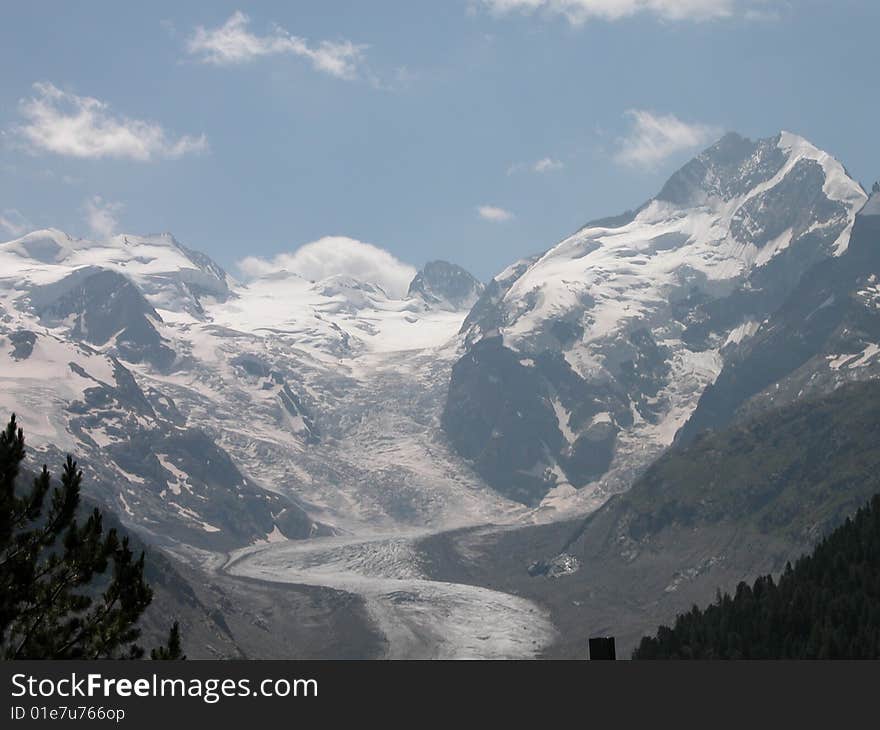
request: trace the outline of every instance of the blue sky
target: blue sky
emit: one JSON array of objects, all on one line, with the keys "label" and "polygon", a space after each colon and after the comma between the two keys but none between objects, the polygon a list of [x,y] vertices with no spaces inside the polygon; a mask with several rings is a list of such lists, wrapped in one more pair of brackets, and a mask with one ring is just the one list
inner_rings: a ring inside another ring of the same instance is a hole
[{"label": "blue sky", "polygon": [[54,226],[79,236],[167,231],[236,272],[235,262],[247,256],[273,257],[325,236],[346,236],[375,244],[416,266],[436,257],[458,262],[485,279],[516,258],[544,249],[588,220],[634,207],[658,191],[666,176],[726,129],[757,138],[789,128],[832,153],[865,185],[880,177],[877,30],[880,26],[880,3],[870,0],[465,0],[242,2],[61,3],[32,1],[5,5],[0,38],[0,241],[34,228]]}]

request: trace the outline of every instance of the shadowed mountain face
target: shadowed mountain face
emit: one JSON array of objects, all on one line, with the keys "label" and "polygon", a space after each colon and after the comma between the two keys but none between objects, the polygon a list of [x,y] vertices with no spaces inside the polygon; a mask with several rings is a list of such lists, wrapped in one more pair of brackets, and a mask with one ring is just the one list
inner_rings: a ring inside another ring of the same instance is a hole
[{"label": "shadowed mountain face", "polygon": [[845,255],[821,262],[808,272],[780,308],[765,319],[755,334],[731,352],[716,382],[708,387],[694,412],[677,436],[678,442],[689,443],[702,429],[723,427],[740,416],[790,403],[807,394],[829,392],[845,382],[874,378],[880,375],[880,218],[880,194],[876,193],[855,220],[849,247]]},{"label": "shadowed mountain face", "polygon": [[619,656],[627,656],[642,636],[696,604],[710,603],[718,590],[733,591],[741,580],[751,582],[757,575],[778,574],[880,490],[880,381],[846,384],[833,393],[762,413],[717,432],[705,433],[686,448],[673,447],[649,467],[628,492],[613,497],[584,519],[512,528],[476,528],[429,537],[422,545],[435,580],[471,582],[528,598],[549,610],[560,639],[545,652],[551,657],[584,658],[588,636],[616,635]]},{"label": "shadowed mountain face", "polygon": [[30,294],[30,304],[39,315],[41,322],[51,327],[69,322],[69,337],[100,346],[111,342],[123,357],[132,362],[146,361],[161,369],[169,368],[176,355],[162,339],[154,325],[162,320],[156,311],[146,300],[139,290],[128,278],[114,271],[92,267],[86,267],[76,271],[58,282],[34,288]]},{"label": "shadowed mountain face", "polygon": [[633,599],[629,611],[639,605],[646,631],[697,602],[710,601],[716,589],[733,590],[739,581],[781,571],[787,561],[796,559],[880,490],[880,383],[854,383],[818,400],[807,400],[754,417],[726,430],[704,436],[685,449],[675,448],[659,459],[630,490],[590,517],[565,550],[579,558],[612,605],[611,592],[618,593],[617,604]]},{"label": "shadowed mountain face", "polygon": [[409,297],[421,297],[428,304],[455,310],[470,309],[478,299],[483,290],[483,285],[462,267],[443,261],[433,261],[426,264],[409,285]]},{"label": "shadowed mountain face", "polygon": [[659,195],[631,214],[590,224],[540,256],[514,264],[489,283],[461,330],[467,351],[454,368],[442,423],[452,446],[497,490],[528,505],[587,507],[628,486],[642,468],[667,447],[723,367],[729,354],[781,305],[813,266],[846,254],[856,211],[864,205],[866,194],[835,160],[797,136],[786,133],[755,142],[731,134],[673,174]]},{"label": "shadowed mountain face", "polygon": [[[165,545],[183,543],[211,550],[227,550],[270,535],[293,539],[333,533],[327,527],[310,519],[304,509],[292,499],[260,487],[241,473],[226,451],[201,429],[188,426],[172,400],[154,390],[144,392],[131,372],[118,359],[109,360],[91,350],[79,351],[79,362],[68,362],[69,377],[82,387],[81,398],[70,400],[62,410],[69,434],[77,441],[72,449],[82,461],[89,493],[107,504],[115,504],[122,520],[150,535],[153,542]],[[64,455],[55,445],[37,446],[43,460],[60,463]],[[36,348],[46,348],[45,336],[36,340]],[[48,404],[59,409],[61,404]]]},{"label": "shadowed mountain face", "polygon": [[[533,466],[544,462],[548,452],[560,455],[559,466],[582,476],[578,486],[603,474],[611,463],[615,434],[612,419],[603,417],[610,401],[619,405],[615,412],[616,422],[631,425],[629,415],[613,391],[588,387],[559,353],[548,349],[525,365],[514,351],[504,347],[500,337],[481,339],[453,368],[447,406],[443,416],[443,424],[450,441],[459,453],[473,461],[479,474],[505,496],[528,505],[536,505],[545,492],[547,475]],[[579,431],[580,435],[572,444],[560,430],[560,419],[553,405],[563,399],[580,404],[580,408],[567,419],[567,432]]]}]

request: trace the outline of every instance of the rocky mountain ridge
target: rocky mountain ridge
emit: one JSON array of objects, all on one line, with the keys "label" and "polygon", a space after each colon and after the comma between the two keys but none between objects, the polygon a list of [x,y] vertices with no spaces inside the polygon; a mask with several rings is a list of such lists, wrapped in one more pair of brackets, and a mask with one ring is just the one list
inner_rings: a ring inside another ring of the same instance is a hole
[{"label": "rocky mountain ridge", "polygon": [[455,365],[442,423],[452,444],[492,486],[513,499],[536,507],[589,509],[630,485],[636,474],[669,445],[724,366],[729,352],[753,335],[818,262],[845,258],[857,212],[868,196],[837,161],[798,136],[783,132],[775,137],[754,142],[730,133],[674,174],[656,197],[629,214],[589,224],[540,256],[513,264],[491,281],[466,320],[461,336],[467,351]]}]

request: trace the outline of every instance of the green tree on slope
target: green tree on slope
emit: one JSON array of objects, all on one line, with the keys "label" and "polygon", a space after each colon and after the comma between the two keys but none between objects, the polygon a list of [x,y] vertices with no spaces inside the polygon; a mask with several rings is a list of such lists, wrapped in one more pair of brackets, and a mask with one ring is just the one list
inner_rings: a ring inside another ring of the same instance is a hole
[{"label": "green tree on slope", "polygon": [[[24,435],[13,416],[5,430],[0,433],[0,657],[7,659],[64,659],[141,658],[145,651],[136,643],[141,633],[136,624],[152,599],[152,591],[144,579],[144,554],[134,557],[127,537],[120,539],[115,529],[104,532],[101,512],[96,508],[82,524],[77,519],[82,473],[69,455],[64,466],[59,485],[54,487],[45,465],[27,491],[16,487],[25,453]],[[181,658],[178,625],[174,623],[167,646],[152,651],[153,658],[168,659]]]},{"label": "green tree on slope", "polygon": [[760,577],[751,585],[741,582],[733,595],[719,593],[714,603],[703,610],[694,606],[691,611],[679,615],[672,627],[661,626],[655,636],[644,637],[633,656],[640,659],[880,659],[880,494],[851,518],[821,541],[810,555],[801,557],[793,567],[789,564],[776,582],[770,575]]}]

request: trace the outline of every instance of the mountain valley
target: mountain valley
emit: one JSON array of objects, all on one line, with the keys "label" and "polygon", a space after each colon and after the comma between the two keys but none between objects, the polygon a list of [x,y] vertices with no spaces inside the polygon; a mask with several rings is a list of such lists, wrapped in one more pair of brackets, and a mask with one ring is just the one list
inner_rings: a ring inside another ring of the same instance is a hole
[{"label": "mountain valley", "polygon": [[880,192],[869,196],[835,159],[793,133],[754,141],[729,133],[673,175],[658,195],[630,213],[590,223],[541,254],[512,264],[485,285],[453,263],[430,261],[405,284],[338,273],[315,281],[285,267],[247,271],[240,281],[167,233],[82,240],[50,228],[0,244],[0,411],[17,414],[28,439],[31,464],[60,464],[68,451],[82,463],[88,495],[156,553],[157,615],[180,614],[191,656],[417,658],[583,656],[585,638],[596,633],[617,634],[624,649],[677,612],[756,575],[780,570],[877,491],[875,454],[880,351]]}]

